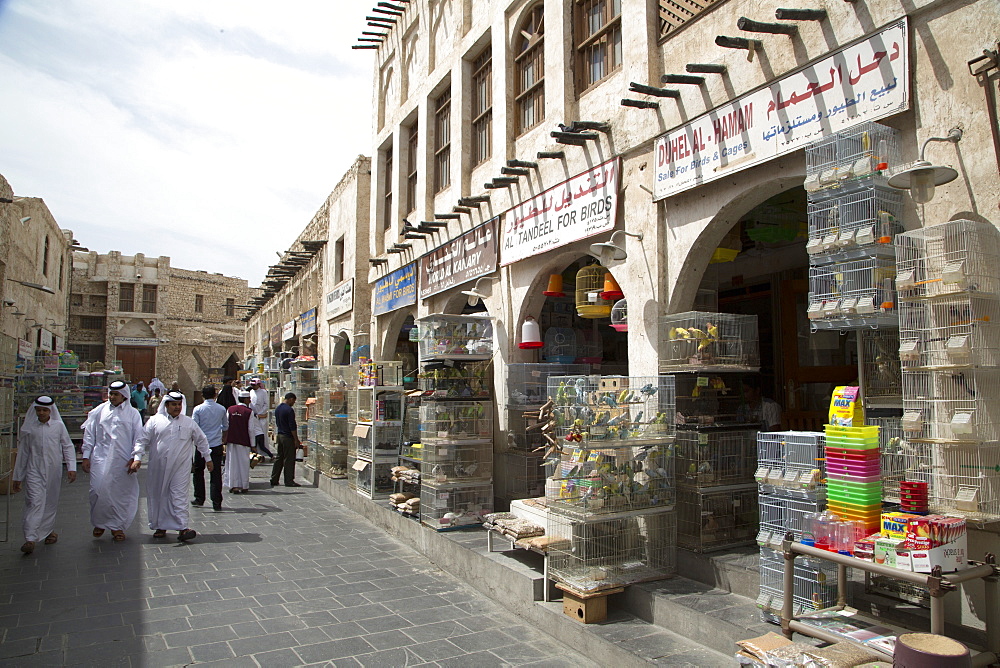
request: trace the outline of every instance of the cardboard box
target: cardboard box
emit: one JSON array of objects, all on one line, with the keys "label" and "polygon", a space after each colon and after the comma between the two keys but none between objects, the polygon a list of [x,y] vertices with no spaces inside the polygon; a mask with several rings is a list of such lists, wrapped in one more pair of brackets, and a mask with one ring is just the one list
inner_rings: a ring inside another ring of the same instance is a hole
[{"label": "cardboard box", "polygon": [[874,549],[874,561],[879,564],[895,568],[897,565],[897,549],[902,543],[902,541],[894,538],[890,538],[882,536],[875,540]]},{"label": "cardboard box", "polygon": [[914,572],[930,573],[935,566],[941,566],[942,572],[947,573],[956,571],[967,567],[968,554],[967,535],[963,534],[956,540],[950,543],[928,549],[910,549],[909,554],[911,562],[911,567]]}]

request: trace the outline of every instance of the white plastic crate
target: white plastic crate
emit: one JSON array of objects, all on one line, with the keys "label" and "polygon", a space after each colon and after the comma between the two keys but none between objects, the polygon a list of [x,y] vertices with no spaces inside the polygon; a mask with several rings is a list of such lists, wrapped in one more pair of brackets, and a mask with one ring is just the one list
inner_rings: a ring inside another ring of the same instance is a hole
[{"label": "white plastic crate", "polygon": [[676,572],[676,538],[677,522],[675,513],[669,510],[638,512],[615,517],[590,518],[576,514],[553,511],[548,512],[546,534],[557,539],[549,546],[549,575],[577,591],[585,593],[668,577]]},{"label": "white plastic crate", "polygon": [[681,429],[676,433],[675,466],[679,483],[704,487],[752,482],[757,465],[756,448],[757,429],[744,429],[728,430],[716,429],[695,431]]},{"label": "white plastic crate", "polygon": [[809,267],[809,282],[810,290],[807,314],[812,329],[854,329],[897,325],[895,281],[896,267],[891,259],[879,257],[868,258]]},{"label": "white plastic crate", "polygon": [[759,341],[756,315],[746,315],[691,311],[663,316],[660,320],[660,372],[706,369],[757,371],[760,365]]},{"label": "white plastic crate", "polygon": [[493,351],[493,325],[491,317],[480,315],[454,315],[436,314],[417,320],[419,356],[422,362],[450,359],[490,359]]}]

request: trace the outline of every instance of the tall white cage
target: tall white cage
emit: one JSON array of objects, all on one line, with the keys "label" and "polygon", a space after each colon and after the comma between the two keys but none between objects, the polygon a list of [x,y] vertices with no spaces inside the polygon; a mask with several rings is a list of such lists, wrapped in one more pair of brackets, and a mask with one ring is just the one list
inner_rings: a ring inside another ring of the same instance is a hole
[{"label": "tall white cage", "polygon": [[901,401],[902,391],[902,372],[899,354],[900,339],[898,330],[887,328],[874,330],[866,329],[860,332],[862,351],[861,361],[862,367],[862,394],[866,401],[892,402],[896,406]]},{"label": "tall white cage", "polygon": [[902,302],[948,296],[967,295],[1000,296],[1000,232],[991,224],[965,220],[955,220],[903,233],[896,237],[895,242],[898,269],[897,286]]},{"label": "tall white cage", "polygon": [[548,514],[546,533],[553,539],[549,548],[549,572],[553,578],[584,594],[640,582],[662,579],[676,572],[676,514],[670,510],[661,509],[652,511],[594,518],[574,513],[552,512]]},{"label": "tall white cage", "polygon": [[896,326],[898,319],[896,308],[896,266],[892,259],[880,257],[865,258],[809,267],[810,292],[807,314],[812,330],[829,329],[857,329],[869,327]]},{"label": "tall white cage", "polygon": [[895,236],[902,231],[903,194],[898,191],[876,188],[865,190],[843,194],[834,198],[818,202],[809,202],[807,209],[808,233],[807,250],[813,262],[834,261],[836,255],[829,256],[824,260],[821,254],[862,252],[893,256],[892,242]]},{"label": "tall white cage", "polygon": [[899,131],[874,122],[866,122],[819,140],[806,148],[806,178],[803,185],[811,200],[818,200],[836,195],[842,192],[887,185],[888,176],[900,165]]},{"label": "tall white cage", "polygon": [[[837,565],[830,562],[818,559],[798,558],[795,563],[793,585],[793,613],[797,615],[808,613],[834,606],[837,602]],[[760,560],[760,592],[756,602],[761,611],[763,620],[773,623],[779,623],[783,600],[783,589],[784,558],[782,552],[762,548]]]},{"label": "tall white cage", "polygon": [[660,373],[676,371],[690,371],[696,368],[724,371],[746,370],[759,371],[760,361],[757,316],[691,311],[666,315],[660,318]]},{"label": "tall white cage", "polygon": [[949,295],[911,301],[902,300],[900,310],[900,340],[898,353],[903,369],[910,370],[952,367],[1000,367],[1000,300],[997,295],[977,294]]}]

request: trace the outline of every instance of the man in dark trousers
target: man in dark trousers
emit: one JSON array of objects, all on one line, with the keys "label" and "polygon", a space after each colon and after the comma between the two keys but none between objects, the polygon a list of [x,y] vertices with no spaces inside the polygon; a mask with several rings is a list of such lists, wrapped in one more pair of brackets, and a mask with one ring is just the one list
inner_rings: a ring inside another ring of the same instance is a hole
[{"label": "man in dark trousers", "polygon": [[294,393],[289,392],[284,396],[284,400],[275,410],[275,423],[278,443],[277,454],[273,467],[270,482],[272,487],[277,486],[282,472],[284,472],[284,483],[286,487],[296,487],[301,486],[294,481],[295,473],[295,453],[297,448],[301,446],[297,430],[297,426],[293,407],[297,398]]},{"label": "man in dark trousers", "polygon": [[[215,511],[222,510],[222,478],[224,459],[224,446],[228,428],[228,411],[216,402],[216,389],[211,385],[203,387],[202,396],[206,400],[192,411],[192,419],[201,429],[208,441],[211,451],[211,459],[213,466],[210,470],[210,496]],[[205,501],[205,487],[204,472],[206,462],[199,452],[195,452],[193,469],[194,499],[191,505],[202,506]]]}]

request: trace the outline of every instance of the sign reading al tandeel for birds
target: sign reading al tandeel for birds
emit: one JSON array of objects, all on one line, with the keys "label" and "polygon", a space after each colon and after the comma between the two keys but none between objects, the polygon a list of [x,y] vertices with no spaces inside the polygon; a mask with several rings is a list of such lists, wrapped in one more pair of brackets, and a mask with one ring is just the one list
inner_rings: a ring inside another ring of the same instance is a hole
[{"label": "sign reading al tandeel for birds", "polygon": [[500,252],[500,264],[505,266],[538,254],[611,230],[614,226],[617,212],[620,177],[620,159],[614,158],[608,161],[557,185],[505,212],[504,231]]}]

